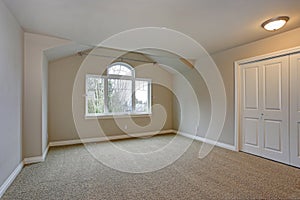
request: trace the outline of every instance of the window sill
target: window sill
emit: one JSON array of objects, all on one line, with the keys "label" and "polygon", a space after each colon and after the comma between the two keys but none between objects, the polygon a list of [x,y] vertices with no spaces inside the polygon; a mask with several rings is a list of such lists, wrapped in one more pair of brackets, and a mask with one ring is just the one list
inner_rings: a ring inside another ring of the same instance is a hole
[{"label": "window sill", "polygon": [[85,119],[106,119],[123,118],[138,118],[151,117],[152,114],[150,113],[137,114],[131,113],[133,114],[118,114],[112,115],[114,114],[110,115],[85,115]]}]

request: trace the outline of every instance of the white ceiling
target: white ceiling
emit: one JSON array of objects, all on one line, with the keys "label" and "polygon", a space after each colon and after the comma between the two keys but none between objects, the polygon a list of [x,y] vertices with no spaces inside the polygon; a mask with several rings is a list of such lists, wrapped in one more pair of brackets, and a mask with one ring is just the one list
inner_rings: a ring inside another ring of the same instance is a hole
[{"label": "white ceiling", "polygon": [[[3,0],[15,16],[25,31],[30,32],[50,35],[72,40],[84,45],[98,45],[100,42],[116,33],[130,29],[142,27],[165,27],[179,31],[192,37],[205,47],[208,52],[212,53],[247,43],[299,27],[300,27],[300,0],[294,0],[74,0]],[[288,23],[282,30],[273,33],[265,31],[260,26],[264,20],[280,15],[287,15],[291,18]]]}]

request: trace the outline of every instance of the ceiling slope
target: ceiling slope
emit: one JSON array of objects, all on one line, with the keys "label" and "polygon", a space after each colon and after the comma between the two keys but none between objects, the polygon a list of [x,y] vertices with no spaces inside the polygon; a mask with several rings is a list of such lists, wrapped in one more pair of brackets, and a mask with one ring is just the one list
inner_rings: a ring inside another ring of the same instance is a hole
[{"label": "ceiling slope", "polygon": [[[96,45],[107,38],[122,31],[135,28],[146,27],[164,27],[176,30],[186,34],[198,41],[208,52],[212,53],[254,41],[296,28],[300,26],[300,0],[184,0],[155,0],[151,1],[147,0],[38,0],[3,0],[22,26],[25,31],[49,35],[72,40],[82,44],[91,45]],[[282,30],[273,33],[265,31],[260,26],[264,20],[280,15],[287,15],[291,18],[288,23]]]}]

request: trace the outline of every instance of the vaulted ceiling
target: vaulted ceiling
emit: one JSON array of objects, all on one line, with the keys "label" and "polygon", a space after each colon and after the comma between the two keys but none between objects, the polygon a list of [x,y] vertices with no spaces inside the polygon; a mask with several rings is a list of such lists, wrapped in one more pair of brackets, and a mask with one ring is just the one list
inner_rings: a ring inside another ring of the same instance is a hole
[{"label": "vaulted ceiling", "polygon": [[[190,36],[204,46],[208,52],[213,53],[267,37],[299,27],[300,27],[300,0],[294,0],[74,0],[3,0],[24,29],[26,31],[54,36],[72,40],[82,44],[95,45],[114,34],[130,29],[144,27],[165,27],[179,31]],[[281,30],[277,32],[267,32],[260,27],[261,23],[270,18],[281,15],[286,15],[290,17],[288,24]]]}]

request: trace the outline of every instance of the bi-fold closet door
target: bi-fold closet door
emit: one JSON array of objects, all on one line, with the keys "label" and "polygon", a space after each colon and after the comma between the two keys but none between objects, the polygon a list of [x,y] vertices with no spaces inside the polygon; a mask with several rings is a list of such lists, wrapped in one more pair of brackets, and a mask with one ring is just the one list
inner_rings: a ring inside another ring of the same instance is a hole
[{"label": "bi-fold closet door", "polygon": [[250,153],[285,163],[289,163],[289,112],[289,56],[285,56],[276,58],[240,65],[241,79],[240,107],[241,125],[241,150]]},{"label": "bi-fold closet door", "polygon": [[251,62],[239,65],[240,73],[240,85],[240,91],[239,95],[240,103],[240,150],[249,153],[264,157],[298,167],[300,167],[300,52],[260,61]]},{"label": "bi-fold closet door", "polygon": [[300,167],[300,53],[290,55],[290,164],[295,166]]}]

